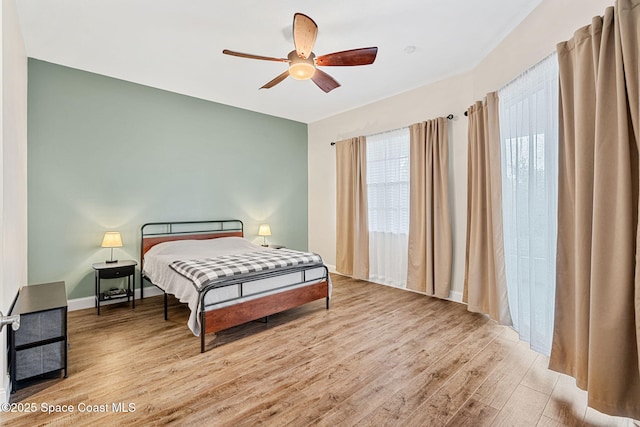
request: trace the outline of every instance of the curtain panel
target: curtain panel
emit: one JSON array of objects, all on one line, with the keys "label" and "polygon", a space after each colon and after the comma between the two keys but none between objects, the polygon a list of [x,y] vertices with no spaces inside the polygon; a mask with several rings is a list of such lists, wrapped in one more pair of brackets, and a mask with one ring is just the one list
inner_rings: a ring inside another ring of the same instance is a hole
[{"label": "curtain panel", "polygon": [[362,136],[342,141],[336,143],[336,195],[336,267],[337,271],[355,278],[365,280],[369,279],[369,248],[366,175],[366,138]]},{"label": "curtain panel", "polygon": [[452,241],[449,198],[448,124],[446,118],[438,118],[433,120],[411,125],[410,130],[410,201],[409,226],[407,288],[418,291],[441,298],[449,298],[452,261]]},{"label": "curtain panel", "polygon": [[554,53],[499,90],[500,128],[501,138],[503,218],[506,277],[510,311],[514,329],[519,333],[520,339],[530,343],[532,349],[546,355],[550,354],[553,330],[555,291],[557,215],[558,99],[558,74],[557,55]]},{"label": "curtain panel", "polygon": [[580,388],[587,390],[589,406],[609,414],[640,419],[640,368],[639,364],[640,330],[640,273],[638,269],[638,131],[639,88],[638,81],[640,0],[620,0],[601,17],[594,18],[591,24],[578,30],[572,39],[557,46],[560,75],[560,107],[557,272],[555,324],[550,363],[551,369],[573,376]]},{"label": "curtain panel", "polygon": [[500,156],[500,137],[498,103],[498,96],[495,91],[487,95],[485,101],[477,102],[468,109],[469,124],[468,131],[468,178],[467,201],[467,226],[465,272],[463,300],[467,305],[469,311],[484,313],[504,325],[512,325],[509,309],[505,275],[505,269],[502,216]]},{"label": "curtain panel", "polygon": [[408,127],[367,136],[367,169],[369,244],[369,280],[375,282],[405,289],[407,281],[407,243],[409,228],[409,160],[410,154],[409,129]]}]

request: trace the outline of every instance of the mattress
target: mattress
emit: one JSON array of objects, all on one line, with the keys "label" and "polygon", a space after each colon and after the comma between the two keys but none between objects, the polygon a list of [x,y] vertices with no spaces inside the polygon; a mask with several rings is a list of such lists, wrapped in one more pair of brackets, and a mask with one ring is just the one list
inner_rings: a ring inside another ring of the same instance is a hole
[{"label": "mattress", "polygon": [[[275,251],[280,250],[256,245],[243,238],[237,237],[225,237],[206,240],[182,240],[161,243],[152,247],[144,256],[144,263],[143,272],[145,277],[165,292],[173,295],[183,303],[187,304],[191,311],[188,323],[189,328],[197,337],[200,333],[200,319],[198,315],[199,311],[200,295],[199,291],[192,281],[174,271],[169,265],[173,262],[179,260],[191,260],[215,257],[225,255],[237,255],[262,251]],[[324,266],[317,266],[306,270],[286,273],[261,279],[253,277],[248,281],[212,289],[207,292],[204,301],[206,311],[227,306],[287,290],[318,283],[324,280],[326,271]]]}]

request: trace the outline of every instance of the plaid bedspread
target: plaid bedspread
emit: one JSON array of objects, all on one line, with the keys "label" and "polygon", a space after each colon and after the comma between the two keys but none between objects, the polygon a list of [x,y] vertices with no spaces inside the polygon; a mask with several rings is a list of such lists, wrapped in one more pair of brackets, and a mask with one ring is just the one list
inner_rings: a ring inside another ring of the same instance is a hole
[{"label": "plaid bedspread", "polygon": [[306,265],[310,266],[323,264],[320,256],[314,253],[303,252],[285,249],[279,249],[271,251],[261,251],[232,255],[226,255],[196,260],[179,260],[171,263],[170,267],[178,273],[191,280],[198,289],[213,281],[231,278],[237,276],[279,269]]}]

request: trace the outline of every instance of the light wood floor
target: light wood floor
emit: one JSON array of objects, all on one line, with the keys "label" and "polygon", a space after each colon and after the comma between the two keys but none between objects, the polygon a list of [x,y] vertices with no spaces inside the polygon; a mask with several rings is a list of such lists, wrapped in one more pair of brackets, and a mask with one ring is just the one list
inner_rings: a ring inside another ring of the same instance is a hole
[{"label": "light wood floor", "polygon": [[[269,324],[254,322],[208,337],[206,354],[199,354],[199,340],[186,328],[187,308],[173,299],[168,321],[163,321],[161,296],[137,302],[135,312],[122,303],[105,307],[99,318],[92,309],[69,313],[69,378],[55,379],[21,389],[12,396],[12,403],[35,404],[36,413],[0,413],[0,424],[15,426],[56,425],[141,425],[286,426],[497,426],[508,425],[531,426],[634,426],[634,421],[606,416],[586,407],[586,395],[575,387],[573,379],[547,370],[547,358],[530,351],[511,329],[499,326],[482,316],[467,312],[465,306],[379,285],[333,276],[333,297],[330,311],[321,300],[271,317]],[[73,405],[75,413],[40,413],[43,405]],[[106,405],[108,413],[78,412],[84,406]],[[113,412],[113,403],[133,404],[135,412]]]}]

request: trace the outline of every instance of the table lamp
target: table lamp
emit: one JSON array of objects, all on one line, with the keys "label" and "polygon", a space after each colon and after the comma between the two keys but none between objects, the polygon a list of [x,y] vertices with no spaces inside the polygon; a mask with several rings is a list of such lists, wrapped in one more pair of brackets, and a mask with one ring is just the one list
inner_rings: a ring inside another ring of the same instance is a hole
[{"label": "table lamp", "polygon": [[115,232],[111,231],[112,232],[106,232],[103,239],[101,246],[102,247],[111,249],[111,259],[106,261],[106,263],[115,263],[118,261],[113,259],[113,248],[118,247],[123,247],[121,235],[119,232]]},{"label": "table lamp", "polygon": [[261,224],[259,227],[258,234],[259,236],[263,236],[263,245],[261,246],[268,246],[266,243],[266,236],[271,236],[270,224]]}]

